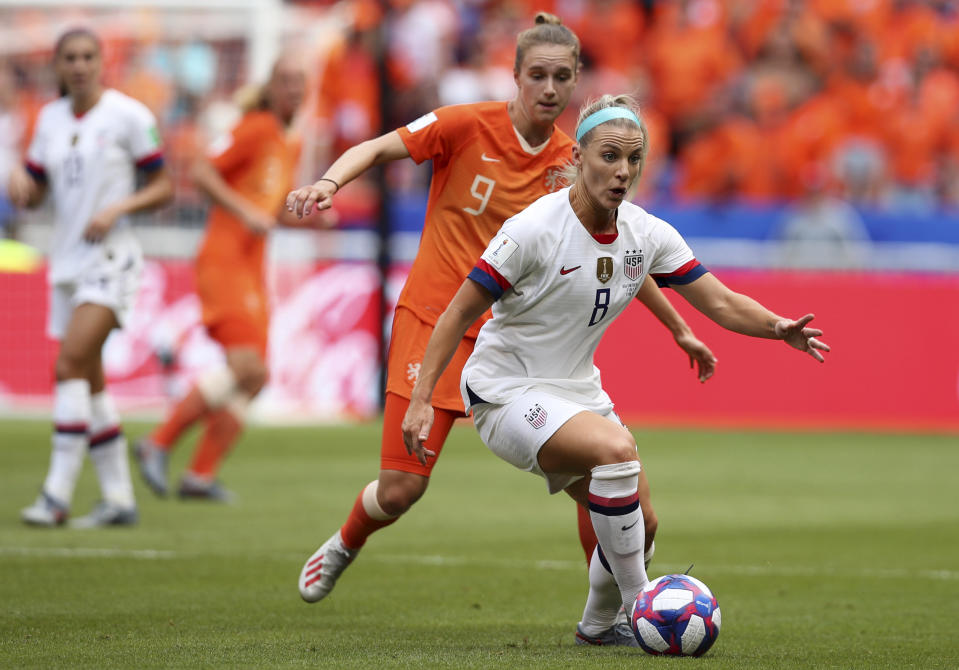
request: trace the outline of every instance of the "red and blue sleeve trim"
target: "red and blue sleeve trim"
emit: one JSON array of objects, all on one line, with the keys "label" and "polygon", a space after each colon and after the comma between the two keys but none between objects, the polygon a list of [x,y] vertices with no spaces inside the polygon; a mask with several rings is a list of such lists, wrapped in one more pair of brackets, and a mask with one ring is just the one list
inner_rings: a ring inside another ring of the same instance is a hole
[{"label": "red and blue sleeve trim", "polygon": [[33,179],[41,183],[46,183],[47,179],[45,170],[42,166],[26,160],[25,164],[25,168]]},{"label": "red and blue sleeve trim", "polygon": [[476,282],[488,290],[495,299],[499,299],[505,291],[511,287],[510,282],[506,279],[494,268],[481,258],[469,273],[468,278]]},{"label": "red and blue sleeve trim", "polygon": [[608,516],[620,516],[628,514],[639,508],[638,492],[629,496],[618,498],[606,498],[590,493],[588,497],[589,509],[594,512]]},{"label": "red and blue sleeve trim", "polygon": [[164,158],[162,152],[156,152],[136,160],[136,167],[141,170],[148,172],[152,172],[161,168],[164,163]]},{"label": "red and blue sleeve trim", "polygon": [[708,272],[706,268],[694,258],[677,269],[670,273],[654,274],[652,275],[658,286],[663,288],[675,285],[685,285],[691,283]]}]

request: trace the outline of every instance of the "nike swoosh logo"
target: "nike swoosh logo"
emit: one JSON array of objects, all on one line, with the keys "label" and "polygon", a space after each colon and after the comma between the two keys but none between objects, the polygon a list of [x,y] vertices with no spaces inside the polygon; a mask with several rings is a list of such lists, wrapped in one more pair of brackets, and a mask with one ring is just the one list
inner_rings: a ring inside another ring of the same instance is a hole
[{"label": "nike swoosh logo", "polygon": [[623,531],[626,531],[630,529],[635,526],[638,522],[638,519],[628,526],[624,526],[620,529]]},{"label": "nike swoosh logo", "polygon": [[577,266],[567,269],[566,270],[565,266],[561,268],[560,273],[561,275],[565,275],[570,273],[580,268],[582,266],[580,265],[581,266]]},{"label": "nike swoosh logo", "polygon": [[500,159],[489,157],[484,152],[481,156],[481,160],[488,162],[500,162]]}]

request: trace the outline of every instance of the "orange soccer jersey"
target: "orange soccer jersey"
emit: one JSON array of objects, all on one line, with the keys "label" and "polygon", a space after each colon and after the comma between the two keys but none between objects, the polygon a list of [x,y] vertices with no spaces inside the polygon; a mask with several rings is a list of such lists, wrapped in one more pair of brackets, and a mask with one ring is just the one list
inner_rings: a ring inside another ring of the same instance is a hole
[{"label": "orange soccer jersey", "polygon": [[[254,345],[265,354],[268,323],[268,306],[264,282],[265,237],[251,232],[240,220],[220,206],[212,205],[206,235],[197,257],[197,289],[203,306],[203,321],[212,336],[225,346]],[[253,111],[245,115],[229,136],[224,147],[215,146],[211,161],[228,185],[265,212],[278,212],[290,187],[298,155],[298,147],[288,139],[280,122],[271,112]]]},{"label": "orange soccer jersey", "polygon": [[[540,197],[565,185],[560,173],[571,158],[572,140],[556,127],[548,143],[532,152],[521,139],[510,120],[505,102],[485,102],[440,108],[397,130],[416,163],[432,158],[433,172],[420,248],[398,302],[398,307],[410,309],[426,323],[434,324],[502,224]],[[468,331],[467,337],[475,338],[480,326],[479,322]]]},{"label": "orange soccer jersey", "polygon": [[[442,107],[397,130],[416,163],[432,158],[433,174],[420,248],[399,298],[390,349],[387,390],[409,399],[429,336],[434,325],[502,223],[540,197],[564,185],[561,173],[571,156],[572,140],[557,128],[544,146],[533,148],[525,144],[511,123],[505,101]],[[460,371],[472,348],[472,343],[488,314],[471,327],[454,360],[439,379],[433,395],[433,406],[462,412],[459,390]],[[417,317],[419,325],[408,320],[408,314]]]}]

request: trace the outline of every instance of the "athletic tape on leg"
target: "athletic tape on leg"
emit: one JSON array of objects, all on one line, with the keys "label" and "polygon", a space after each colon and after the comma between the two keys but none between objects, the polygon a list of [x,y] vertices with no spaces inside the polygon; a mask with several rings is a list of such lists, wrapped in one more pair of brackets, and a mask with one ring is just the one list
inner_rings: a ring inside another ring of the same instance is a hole
[{"label": "athletic tape on leg", "polygon": [[362,499],[364,510],[370,518],[379,521],[385,521],[395,518],[384,511],[377,501],[378,480],[374,480],[367,485],[363,490]]},{"label": "athletic tape on leg", "polygon": [[196,386],[208,406],[215,409],[220,408],[229,401],[236,387],[236,379],[231,369],[226,365],[206,371],[197,378]]}]

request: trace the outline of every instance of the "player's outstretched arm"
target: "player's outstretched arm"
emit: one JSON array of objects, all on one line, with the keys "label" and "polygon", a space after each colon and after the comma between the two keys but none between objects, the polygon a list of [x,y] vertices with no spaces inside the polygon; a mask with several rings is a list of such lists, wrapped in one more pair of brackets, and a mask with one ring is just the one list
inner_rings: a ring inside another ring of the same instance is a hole
[{"label": "player's outstretched arm", "polygon": [[286,208],[298,217],[310,214],[314,207],[321,210],[331,207],[333,195],[341,188],[371,167],[382,163],[409,157],[410,153],[397,131],[392,131],[377,138],[363,142],[347,150],[335,161],[321,178],[313,184],[301,187],[290,192],[286,200]]},{"label": "player's outstretched arm", "polygon": [[428,437],[433,421],[432,394],[438,380],[448,365],[469,327],[496,301],[489,292],[471,279],[466,279],[438,321],[428,343],[412,393],[410,403],[402,424],[403,437],[407,450],[425,465],[428,457],[434,457],[435,453],[424,448],[423,444]]},{"label": "player's outstretched arm", "polygon": [[699,381],[704,383],[714,374],[717,360],[709,348],[695,336],[690,328],[656,284],[655,280],[648,276],[636,296],[651,312],[672,334],[677,344],[689,357],[690,369],[696,367]]},{"label": "player's outstretched arm", "polygon": [[750,297],[732,291],[709,272],[690,283],[672,287],[697,309],[726,329],[750,336],[782,340],[794,348],[807,353],[820,362],[825,362],[821,352],[830,350],[829,346],[817,339],[823,334],[821,330],[805,326],[815,317],[810,313],[798,320],[793,320],[778,316]]}]

